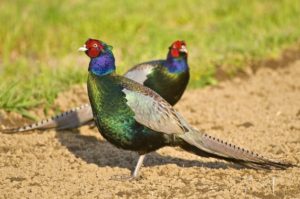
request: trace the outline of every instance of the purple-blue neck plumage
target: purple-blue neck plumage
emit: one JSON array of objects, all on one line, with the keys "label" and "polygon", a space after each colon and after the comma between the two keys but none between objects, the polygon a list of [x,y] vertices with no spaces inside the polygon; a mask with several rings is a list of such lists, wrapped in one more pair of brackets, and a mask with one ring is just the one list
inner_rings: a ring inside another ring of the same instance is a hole
[{"label": "purple-blue neck plumage", "polygon": [[167,59],[164,65],[168,69],[170,73],[178,73],[185,72],[189,69],[187,61],[187,55],[185,54],[183,54],[176,58],[171,55],[171,53],[168,53],[167,58]]},{"label": "purple-blue neck plumage", "polygon": [[116,68],[115,65],[115,59],[113,54],[110,50],[106,49],[105,51],[101,53],[98,57],[92,58],[89,64],[89,69],[87,69],[96,75],[101,76],[109,74],[114,72]]}]

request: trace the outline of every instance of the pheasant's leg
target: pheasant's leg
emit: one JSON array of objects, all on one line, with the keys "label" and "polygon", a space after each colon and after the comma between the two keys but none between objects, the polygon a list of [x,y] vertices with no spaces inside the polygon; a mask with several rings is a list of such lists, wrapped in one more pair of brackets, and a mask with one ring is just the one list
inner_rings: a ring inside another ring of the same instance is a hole
[{"label": "pheasant's leg", "polygon": [[112,177],[111,179],[114,180],[122,180],[120,181],[128,180],[132,180],[137,179],[139,170],[141,167],[143,163],[144,157],[145,159],[145,154],[141,155],[140,155],[137,163],[135,168],[130,176],[126,175],[127,176],[121,176],[117,175]]},{"label": "pheasant's leg", "polygon": [[145,156],[145,154],[141,155],[140,154],[138,161],[134,170],[132,173],[132,178],[136,178],[138,175],[139,170],[141,167],[143,163]]}]

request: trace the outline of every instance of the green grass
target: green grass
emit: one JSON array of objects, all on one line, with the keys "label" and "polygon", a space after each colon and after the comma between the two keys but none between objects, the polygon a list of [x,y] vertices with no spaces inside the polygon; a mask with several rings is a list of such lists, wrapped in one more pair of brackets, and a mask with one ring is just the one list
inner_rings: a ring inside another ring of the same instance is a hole
[{"label": "green grass", "polygon": [[42,1],[38,0],[2,0],[0,6],[0,109],[25,113],[26,109],[39,105],[47,107],[52,103],[58,92],[68,88],[72,84],[85,82],[88,59],[84,54],[77,53],[77,49],[89,38],[98,38],[114,46],[114,51],[116,58],[119,72],[123,72],[134,64],[151,59],[164,58],[167,52],[167,48],[174,39],[186,39],[189,52],[189,62],[192,73],[191,88],[216,83],[214,76],[217,66],[221,66],[228,74],[233,75],[251,61],[264,59],[278,56],[282,50],[295,44],[300,39],[300,5],[299,0],[254,0],[250,1],[240,0],[201,1],[197,0],[181,1],[168,0],[162,1],[113,1],[109,0],[97,1],[91,1],[75,0],[71,1],[51,0]]}]

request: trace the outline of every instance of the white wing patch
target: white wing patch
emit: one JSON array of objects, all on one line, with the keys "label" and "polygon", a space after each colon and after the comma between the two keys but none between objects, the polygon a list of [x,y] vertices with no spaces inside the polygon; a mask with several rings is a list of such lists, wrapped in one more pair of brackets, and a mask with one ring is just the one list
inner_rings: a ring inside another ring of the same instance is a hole
[{"label": "white wing patch", "polygon": [[162,132],[168,134],[180,134],[184,133],[186,129],[181,122],[175,110],[169,104],[164,101],[158,101],[149,95],[145,95],[142,93],[135,92],[124,88],[122,91],[125,93],[127,101],[127,105],[132,109],[135,114],[134,119],[135,117],[136,121],[155,131]]},{"label": "white wing patch", "polygon": [[147,75],[151,73],[153,69],[153,66],[149,64],[145,65],[142,65],[142,67],[138,67],[133,70],[131,70],[124,74],[124,76],[137,82],[141,84],[143,84],[147,78]]}]

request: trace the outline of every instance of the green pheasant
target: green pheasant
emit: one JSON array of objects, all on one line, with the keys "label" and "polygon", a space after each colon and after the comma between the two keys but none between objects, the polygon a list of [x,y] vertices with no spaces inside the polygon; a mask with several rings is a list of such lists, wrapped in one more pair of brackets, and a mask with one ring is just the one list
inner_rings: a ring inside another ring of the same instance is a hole
[{"label": "green pheasant", "polygon": [[[104,138],[114,145],[122,149],[136,151],[140,157],[133,173],[131,177],[136,177],[146,154],[165,146],[178,146],[186,150],[205,157],[213,157],[223,159],[255,168],[276,169],[285,169],[293,165],[269,160],[257,154],[210,136],[195,129],[165,100],[154,91],[126,77],[120,76],[115,73],[115,60],[110,46],[102,42],[100,42],[90,47],[87,42],[85,46],[79,49],[85,52],[91,59],[88,70],[89,72],[87,84],[89,98],[97,128]],[[99,53],[95,53],[90,49],[99,48]]]}]

